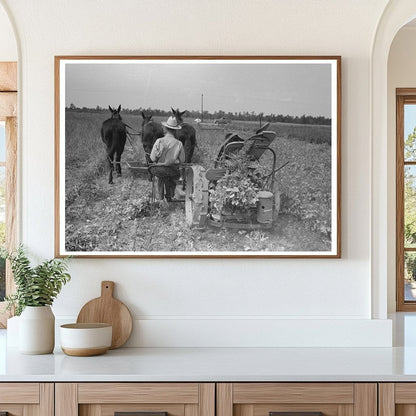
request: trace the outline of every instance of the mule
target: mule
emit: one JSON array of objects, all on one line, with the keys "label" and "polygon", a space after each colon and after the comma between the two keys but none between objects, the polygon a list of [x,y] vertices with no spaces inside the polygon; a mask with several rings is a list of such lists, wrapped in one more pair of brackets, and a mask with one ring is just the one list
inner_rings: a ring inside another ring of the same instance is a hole
[{"label": "mule", "polygon": [[164,131],[161,123],[152,120],[152,115],[143,111],[141,111],[142,119],[141,132],[142,144],[145,152],[145,156],[147,164],[153,163],[150,158],[150,154],[154,144],[158,138],[164,137]]},{"label": "mule", "polygon": [[178,123],[182,128],[176,131],[176,138],[182,142],[184,148],[185,154],[185,163],[191,163],[192,158],[196,144],[196,132],[194,127],[189,124],[184,122],[182,117],[186,111],[181,112],[179,109],[173,110],[175,109],[171,108],[173,115],[175,116]]},{"label": "mule", "polygon": [[113,184],[113,177],[114,165],[118,176],[121,176],[121,156],[124,150],[127,135],[126,126],[123,122],[120,114],[121,108],[121,104],[116,110],[109,106],[109,110],[111,111],[111,117],[102,123],[101,132],[101,137],[106,147],[107,158],[109,165],[109,184]]},{"label": "mule", "polygon": [[[149,165],[154,162],[150,158],[150,154],[152,150],[153,146],[157,139],[164,136],[164,132],[161,123],[152,120],[152,115],[143,111],[142,112],[142,125],[141,131],[142,145],[145,152],[145,157],[147,165]],[[149,181],[153,180],[152,179],[152,175],[149,171]]]}]

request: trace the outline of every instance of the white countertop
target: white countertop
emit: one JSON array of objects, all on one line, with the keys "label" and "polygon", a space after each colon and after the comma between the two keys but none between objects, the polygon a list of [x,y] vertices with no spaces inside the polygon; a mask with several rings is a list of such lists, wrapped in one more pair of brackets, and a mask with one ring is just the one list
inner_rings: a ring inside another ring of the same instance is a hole
[{"label": "white countertop", "polygon": [[10,348],[0,357],[0,381],[80,382],[99,381],[153,382],[176,381],[180,382],[271,381],[416,381],[416,348],[397,348],[121,348],[96,357],[69,357],[57,349],[53,355],[23,355]]},{"label": "white countertop", "polygon": [[53,354],[45,355],[22,355],[15,348],[6,345],[6,330],[0,330],[0,381],[73,382],[197,382],[251,382],[332,381],[371,382],[416,381],[416,335],[416,314],[407,315],[395,314],[394,321],[395,347],[389,348],[120,348],[95,357],[71,357],[64,354],[58,344]]}]

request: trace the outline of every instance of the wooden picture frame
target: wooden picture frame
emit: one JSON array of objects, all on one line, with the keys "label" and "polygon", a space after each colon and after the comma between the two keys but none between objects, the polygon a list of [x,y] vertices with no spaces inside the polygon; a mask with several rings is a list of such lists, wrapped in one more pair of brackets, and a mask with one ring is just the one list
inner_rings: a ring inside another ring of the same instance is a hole
[{"label": "wooden picture frame", "polygon": [[[55,256],[102,257],[277,258],[339,258],[341,254],[341,57],[335,56],[55,56]],[[163,134],[153,133],[174,114],[178,123],[175,143],[184,150],[168,179],[160,165],[162,140],[155,151],[154,141]],[[113,117],[111,134],[103,122]],[[122,142],[119,159],[115,148]],[[154,136],[148,135],[150,125]]]}]

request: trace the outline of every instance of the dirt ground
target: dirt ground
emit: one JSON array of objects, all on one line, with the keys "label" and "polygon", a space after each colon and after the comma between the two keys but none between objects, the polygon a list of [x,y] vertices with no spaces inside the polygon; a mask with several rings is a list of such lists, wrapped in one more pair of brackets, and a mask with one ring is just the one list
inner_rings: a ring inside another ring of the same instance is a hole
[{"label": "dirt ground", "polygon": [[251,231],[224,229],[208,227],[204,230],[191,228],[186,224],[184,202],[176,202],[166,206],[150,207],[147,203],[151,190],[151,183],[144,177],[138,177],[127,172],[121,177],[116,177],[113,185],[108,184],[106,177],[98,178],[85,187],[77,199],[67,210],[67,235],[72,237],[67,239],[67,251],[131,251],[135,252],[172,251],[225,251],[322,251],[330,249],[330,242],[319,233],[311,231],[304,222],[289,214],[279,214],[272,229]]}]

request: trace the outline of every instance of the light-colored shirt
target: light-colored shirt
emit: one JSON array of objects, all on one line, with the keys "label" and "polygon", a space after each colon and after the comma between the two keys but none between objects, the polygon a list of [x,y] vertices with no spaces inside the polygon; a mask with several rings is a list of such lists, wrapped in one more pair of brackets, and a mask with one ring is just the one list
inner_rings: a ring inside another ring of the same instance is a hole
[{"label": "light-colored shirt", "polygon": [[182,143],[178,140],[169,132],[167,132],[164,137],[157,139],[152,149],[150,156],[151,160],[160,164],[171,165],[185,162],[185,154]]}]

